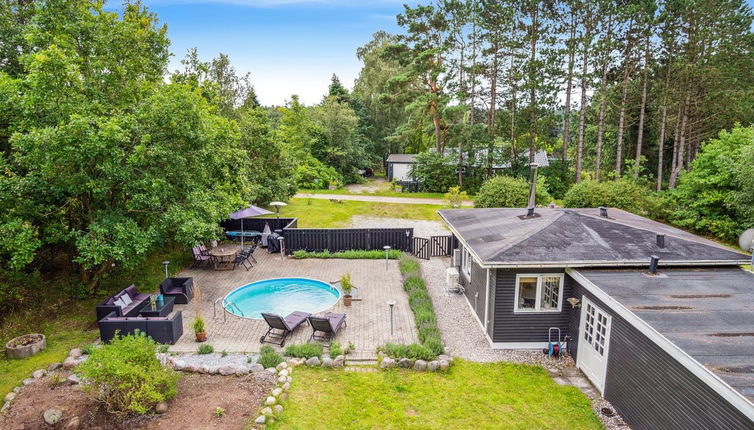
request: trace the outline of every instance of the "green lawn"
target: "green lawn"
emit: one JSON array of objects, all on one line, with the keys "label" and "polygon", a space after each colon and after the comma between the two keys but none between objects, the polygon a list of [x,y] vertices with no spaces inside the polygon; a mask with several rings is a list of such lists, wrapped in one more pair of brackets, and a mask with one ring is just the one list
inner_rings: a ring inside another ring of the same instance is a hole
[{"label": "green lawn", "polygon": [[130,271],[120,271],[103,280],[100,292],[96,297],[78,299],[71,297],[70,288],[72,281],[67,279],[43,280],[39,288],[39,295],[27,298],[26,306],[4,317],[0,327],[0,339],[3,349],[6,342],[12,338],[26,333],[39,332],[47,335],[47,350],[27,359],[11,360],[6,358],[4,350],[0,352],[0,398],[17,386],[35,370],[46,367],[53,362],[64,360],[71,348],[80,347],[92,342],[98,338],[99,333],[96,327],[95,306],[107,296],[133,283],[137,285],[140,292],[156,293],[159,284],[164,277],[163,259],[171,261],[170,269],[172,273],[178,273],[190,260],[190,254],[178,246],[151,255],[145,263]]},{"label": "green lawn", "polygon": [[602,425],[590,405],[590,401],[576,388],[557,385],[542,368],[508,363],[495,363],[483,364],[459,361],[446,374],[403,370],[381,371],[374,373],[360,373],[299,367],[294,371],[291,393],[281,418],[268,429],[469,429],[601,429]]},{"label": "green lawn", "polygon": [[345,188],[340,188],[335,190],[323,189],[302,189],[298,190],[298,194],[346,194],[355,195],[378,196],[396,197],[415,198],[428,198],[441,200],[444,199],[444,193],[417,192],[413,193],[405,192],[405,193],[389,190],[391,189],[383,189],[373,192],[352,192]]},{"label": "green lawn", "polygon": [[352,217],[356,215],[410,219],[430,220],[439,221],[440,219],[436,212],[440,209],[447,208],[447,206],[440,205],[396,204],[374,202],[346,201],[336,203],[321,199],[293,198],[288,202],[288,206],[281,208],[280,217],[298,217],[298,228],[330,228],[347,227]]}]

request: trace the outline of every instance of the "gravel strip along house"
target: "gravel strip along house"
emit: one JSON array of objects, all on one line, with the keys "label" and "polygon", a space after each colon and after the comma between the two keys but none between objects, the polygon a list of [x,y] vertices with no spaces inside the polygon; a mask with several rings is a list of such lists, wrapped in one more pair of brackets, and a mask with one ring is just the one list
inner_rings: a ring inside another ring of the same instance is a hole
[{"label": "gravel strip along house", "polygon": [[537,208],[533,213],[524,209],[496,208],[438,211],[459,243],[454,258],[467,301],[492,349],[536,349],[548,347],[548,329],[559,328],[578,366],[633,429],[687,429],[691,428],[754,429],[754,274],[739,267],[750,260],[750,256],[678,229],[615,208],[575,209]]}]

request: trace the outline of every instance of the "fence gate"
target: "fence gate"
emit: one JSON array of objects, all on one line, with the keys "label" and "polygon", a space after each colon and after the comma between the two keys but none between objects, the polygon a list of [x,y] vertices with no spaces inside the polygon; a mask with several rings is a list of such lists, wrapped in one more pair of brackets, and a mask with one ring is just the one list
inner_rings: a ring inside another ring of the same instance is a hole
[{"label": "fence gate", "polygon": [[430,240],[428,239],[414,236],[413,239],[413,254],[417,257],[423,259],[429,260],[431,255]]},{"label": "fence gate", "polygon": [[446,256],[451,256],[453,248],[453,236],[449,235],[444,235],[442,236],[431,236],[430,240],[431,242],[431,257]]}]

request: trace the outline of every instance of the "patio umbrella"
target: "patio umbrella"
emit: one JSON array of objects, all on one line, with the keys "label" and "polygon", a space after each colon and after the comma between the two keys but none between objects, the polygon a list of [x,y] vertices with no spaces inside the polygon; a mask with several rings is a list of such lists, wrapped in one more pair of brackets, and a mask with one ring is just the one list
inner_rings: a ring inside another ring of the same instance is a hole
[{"label": "patio umbrella", "polygon": [[244,224],[243,219],[256,216],[272,214],[273,212],[263,208],[252,205],[244,209],[241,209],[230,214],[229,213],[229,217],[234,220],[241,219],[241,246],[243,249],[244,241]]}]

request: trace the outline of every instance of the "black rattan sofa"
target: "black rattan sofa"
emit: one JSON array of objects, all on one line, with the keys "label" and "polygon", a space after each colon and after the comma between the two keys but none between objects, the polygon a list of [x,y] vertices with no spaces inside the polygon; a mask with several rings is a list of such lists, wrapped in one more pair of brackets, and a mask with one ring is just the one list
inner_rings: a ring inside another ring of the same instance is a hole
[{"label": "black rattan sofa", "polygon": [[118,335],[134,334],[137,330],[145,333],[158,343],[169,344],[174,344],[183,334],[182,312],[179,311],[168,317],[127,317],[119,316],[112,312],[99,321],[100,337],[103,342],[108,342]]},{"label": "black rattan sofa", "polygon": [[[132,317],[138,316],[141,309],[149,302],[150,294],[138,293],[135,285],[132,284],[111,297],[106,301],[96,306],[97,321],[99,321],[106,317],[110,313],[115,312],[117,316]],[[126,294],[131,298],[132,303],[122,309],[113,303],[124,294]]]}]

